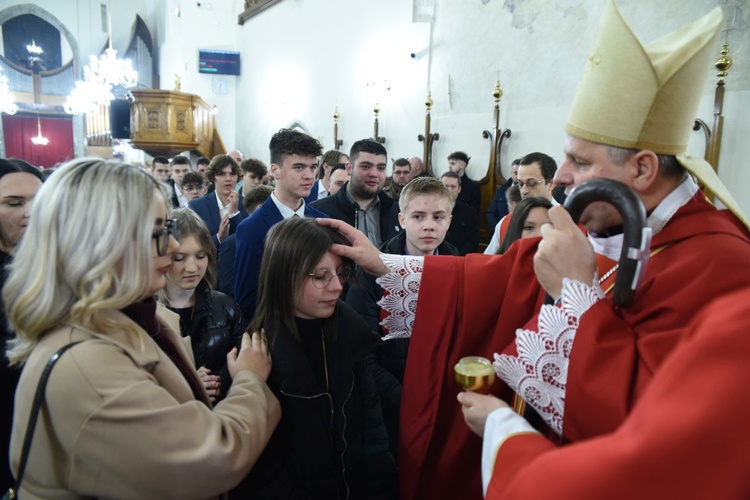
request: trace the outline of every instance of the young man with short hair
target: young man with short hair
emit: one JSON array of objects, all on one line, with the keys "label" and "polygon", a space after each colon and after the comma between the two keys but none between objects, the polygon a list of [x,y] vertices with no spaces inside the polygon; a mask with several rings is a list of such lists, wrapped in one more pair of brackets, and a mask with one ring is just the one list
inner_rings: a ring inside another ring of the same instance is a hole
[{"label": "young man with short hair", "polygon": [[187,201],[188,203],[193,200],[200,198],[206,194],[206,188],[207,188],[204,176],[198,172],[188,172],[183,176],[180,188],[182,195]]},{"label": "young man with short hair", "polygon": [[458,200],[475,209],[478,215],[480,210],[481,200],[481,193],[479,183],[469,178],[466,172],[470,158],[465,152],[461,151],[452,152],[448,157],[448,166],[449,170],[456,173],[460,176],[462,188]]},{"label": "young man with short hair", "polygon": [[247,213],[242,205],[242,194],[235,191],[235,187],[242,174],[239,165],[230,155],[217,155],[212,160],[207,170],[207,178],[214,186],[214,192],[209,192],[204,196],[189,202],[188,207],[195,211],[205,222],[212,236],[214,243],[218,249],[225,238],[234,233],[242,220],[247,217]]},{"label": "young man with short hair", "polygon": [[371,139],[364,139],[353,143],[349,156],[351,164],[347,168],[350,175],[349,182],[334,195],[313,202],[311,206],[326,213],[332,218],[342,220],[362,231],[374,245],[378,246],[394,236],[401,230],[398,220],[398,205],[382,191],[385,181],[385,173],[387,162],[387,152],[383,145]]},{"label": "young man with short hair", "polygon": [[269,146],[271,159],[270,174],[276,182],[273,192],[260,208],[238,226],[236,240],[234,296],[247,319],[253,318],[256,306],[258,281],[266,234],[271,227],[282,220],[295,216],[316,218],[327,217],[324,213],[306,205],[304,200],[309,194],[314,183],[318,165],[318,158],[322,149],[320,143],[312,137],[301,132],[289,129],[282,129],[272,137]]},{"label": "young man with short hair", "polygon": [[[207,182],[208,180],[206,176],[206,172],[208,167],[210,163],[209,159],[205,157],[200,157],[196,162],[196,171],[200,173],[204,176],[204,180]],[[214,188],[213,183],[207,183],[207,192],[213,192]]]},{"label": "young man with short hair", "polygon": [[314,184],[310,194],[304,201],[309,204],[315,201],[330,196],[330,175],[334,167],[341,163],[345,164],[349,162],[349,157],[340,151],[336,150],[329,150],[324,153],[321,159],[319,168],[318,177]]},{"label": "young man with short hair", "polygon": [[151,174],[156,180],[160,182],[165,183],[169,180],[171,172],[170,167],[169,161],[166,157],[162,156],[157,156],[152,159]]},{"label": "young man with short hair", "polygon": [[446,240],[457,248],[460,255],[465,255],[476,251],[479,243],[479,230],[478,217],[476,211],[471,207],[462,202],[456,201],[461,191],[461,178],[457,173],[449,171],[442,174],[440,181],[443,183],[450,193],[454,202],[452,213],[452,218],[450,226],[446,235]]},{"label": "young man with short hair", "polygon": [[185,174],[192,170],[190,161],[186,156],[179,155],[172,158],[171,165],[171,178],[166,182],[170,186],[171,194],[171,201],[174,209],[175,208],[187,207],[188,200],[182,195],[181,188],[182,181]]},{"label": "young man with short hair", "polygon": [[268,173],[268,169],[264,162],[256,158],[250,158],[243,160],[240,166],[243,172],[242,191],[246,197],[248,190],[257,185],[262,185],[263,179]]},{"label": "young man with short hair", "polygon": [[197,159],[196,164],[196,171],[200,173],[205,176],[205,173],[210,163],[209,159],[205,157],[201,157]]},{"label": "young man with short hair", "polygon": [[333,167],[329,176],[329,197],[334,195],[349,181],[349,176],[346,163],[341,163]]},{"label": "young man with short hair", "polygon": [[[456,247],[444,240],[451,222],[451,211],[453,207],[453,197],[441,181],[433,177],[419,177],[410,181],[402,190],[399,202],[401,211],[398,215],[400,225],[404,230],[383,244],[380,250],[389,254],[420,256],[433,255],[459,255]],[[384,335],[388,342],[380,352],[384,367],[390,371],[402,382],[408,339],[392,339],[387,336],[389,332],[380,327],[381,311],[378,301],[383,297],[383,290],[375,281],[375,277],[357,268],[357,283],[350,288],[346,300],[365,320],[374,331]]]}]

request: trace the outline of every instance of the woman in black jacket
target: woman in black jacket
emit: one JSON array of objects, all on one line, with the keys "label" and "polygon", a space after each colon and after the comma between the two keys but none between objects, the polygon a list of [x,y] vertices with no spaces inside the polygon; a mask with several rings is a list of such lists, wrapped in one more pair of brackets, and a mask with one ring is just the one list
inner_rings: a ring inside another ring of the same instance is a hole
[{"label": "woman in black jacket", "polygon": [[222,399],[231,383],[226,361],[226,354],[240,342],[244,329],[243,317],[236,303],[231,297],[212,289],[216,282],[216,251],[205,223],[191,209],[180,209],[173,212],[176,230],[175,236],[181,246],[173,258],[173,264],[167,277],[167,285],[158,296],[168,308],[180,315],[180,332],[183,337],[190,337],[197,370],[214,404]]},{"label": "woman in black jacket", "polygon": [[281,402],[282,419],[265,451],[244,482],[233,494],[236,498],[351,499],[387,499],[397,497],[397,478],[381,404],[381,394],[390,399],[401,397],[398,383],[375,363],[374,351],[381,342],[354,311],[339,299],[345,283],[351,274],[351,264],[328,251],[333,243],[347,244],[338,233],[310,219],[291,218],[274,225],[268,235],[261,268],[258,306],[252,326],[253,331],[263,329],[266,333],[273,362],[269,385]]}]

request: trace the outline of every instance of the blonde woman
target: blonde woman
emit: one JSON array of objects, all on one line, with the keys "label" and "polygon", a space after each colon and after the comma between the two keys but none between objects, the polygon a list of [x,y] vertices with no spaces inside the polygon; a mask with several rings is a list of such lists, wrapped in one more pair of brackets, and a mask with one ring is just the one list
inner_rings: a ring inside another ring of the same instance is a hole
[{"label": "blonde woman", "polygon": [[10,324],[17,333],[8,352],[11,363],[24,365],[17,394],[10,456],[13,470],[17,473],[32,400],[42,369],[55,351],[71,342],[83,341],[65,353],[52,370],[29,455],[29,463],[19,494],[20,498],[212,498],[233,487],[246,474],[266,444],[280,416],[278,403],[264,383],[271,369],[265,345],[259,335],[243,336],[241,350],[233,349],[226,358],[234,382],[225,399],[213,409],[192,365],[191,352],[179,337],[178,316],[158,306],[152,296],[163,287],[178,245],[172,236],[167,197],[158,183],[136,167],[87,158],[64,165],[39,191],[26,233],[19,247],[3,293]]}]

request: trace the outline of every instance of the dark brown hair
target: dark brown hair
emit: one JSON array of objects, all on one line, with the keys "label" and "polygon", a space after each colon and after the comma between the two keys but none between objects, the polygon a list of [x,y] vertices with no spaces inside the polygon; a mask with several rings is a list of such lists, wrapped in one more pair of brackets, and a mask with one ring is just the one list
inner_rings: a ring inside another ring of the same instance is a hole
[{"label": "dark brown hair", "polygon": [[231,165],[233,174],[234,172],[240,180],[243,176],[242,170],[235,159],[228,155],[215,155],[212,159],[206,171],[206,176],[209,182],[214,183],[216,175],[219,172],[227,165]]},{"label": "dark brown hair", "polygon": [[[286,326],[298,340],[299,338],[294,319],[297,300],[305,280],[333,244],[349,245],[348,241],[332,228],[320,225],[313,219],[293,217],[282,221],[272,227],[267,236],[262,259],[258,287],[258,302],[250,331],[259,331],[262,327],[275,336],[282,324]],[[345,265],[352,265],[350,261],[344,259]]]}]

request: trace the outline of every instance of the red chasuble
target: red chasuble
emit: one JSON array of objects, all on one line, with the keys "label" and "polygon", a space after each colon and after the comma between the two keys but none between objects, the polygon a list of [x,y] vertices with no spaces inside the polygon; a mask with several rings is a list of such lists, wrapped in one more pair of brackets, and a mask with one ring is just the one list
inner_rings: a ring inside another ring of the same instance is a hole
[{"label": "red chasuble", "polygon": [[702,310],[694,322],[683,330],[682,339],[665,359],[626,419],[616,430],[600,437],[557,448],[542,436],[529,434],[510,437],[500,446],[486,499],[529,498],[623,499],[710,498],[734,499],[750,498],[750,470],[747,460],[750,436],[745,430],[750,409],[748,390],[750,386],[750,316],[746,313],[750,299],[750,288],[720,298]]},{"label": "red chasuble", "polygon": [[[455,395],[461,390],[454,381],[453,367],[462,356],[479,355],[492,359],[494,352],[515,352],[515,329],[522,327],[536,329],[536,316],[544,297],[533,271],[533,257],[539,238],[519,241],[501,256],[468,255],[464,258],[426,258],[406,367],[401,412],[400,445],[400,476],[402,499],[481,498],[480,458],[482,441],[466,427]],[[568,374],[563,430],[565,441],[576,441],[611,432],[621,424],[650,381],[655,371],[685,333],[687,324],[699,309],[716,296],[750,285],[750,242],[747,232],[728,211],[717,211],[699,193],[677,212],[665,228],[653,237],[652,248],[661,250],[650,259],[633,307],[619,310],[608,298],[597,303],[582,316],[572,350]],[[498,380],[491,392],[512,403],[512,391]]]}]

